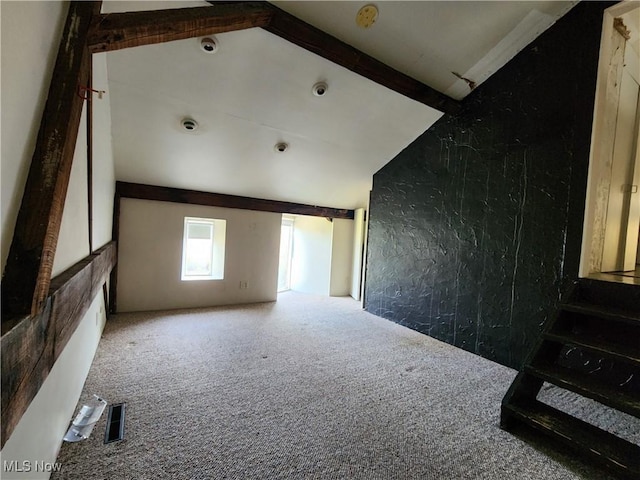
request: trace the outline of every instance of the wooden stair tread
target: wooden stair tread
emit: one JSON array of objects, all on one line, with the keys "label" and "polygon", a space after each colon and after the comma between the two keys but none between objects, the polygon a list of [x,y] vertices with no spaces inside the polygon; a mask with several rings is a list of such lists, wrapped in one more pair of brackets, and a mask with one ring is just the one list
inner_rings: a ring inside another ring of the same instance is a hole
[{"label": "wooden stair tread", "polygon": [[580,302],[572,302],[570,303],[562,304],[560,307],[561,310],[604,319],[608,320],[621,322],[640,327],[640,313],[623,310],[605,306],[596,305]]},{"label": "wooden stair tread", "polygon": [[637,285],[632,285],[614,282],[581,278],[574,284],[574,288],[569,292],[572,299],[577,302],[602,306],[605,308],[610,307],[617,309],[623,309],[634,313],[640,315],[640,290]]},{"label": "wooden stair tread", "polygon": [[[545,324],[545,328],[533,351],[529,355],[526,365],[517,375],[503,399],[501,415],[501,428],[509,429],[519,424],[529,426],[573,448],[584,457],[600,462],[623,478],[640,479],[640,446],[536,400],[545,381],[622,412],[640,418],[640,393],[635,382],[640,374],[640,346],[636,343],[640,335],[640,289],[634,286],[579,278],[564,296],[562,302],[553,318]],[[629,379],[622,385],[616,383],[603,372],[590,374],[582,370],[582,358],[602,361],[616,370],[610,375]],[[568,349],[581,349],[580,355],[565,358],[561,356]],[[555,364],[562,357],[561,365]]]},{"label": "wooden stair tread", "polygon": [[609,342],[595,338],[590,338],[584,335],[562,334],[548,332],[543,335],[548,340],[583,349],[600,354],[609,358],[631,364],[640,367],[640,348],[634,348]]},{"label": "wooden stair tread", "polygon": [[584,454],[610,467],[630,478],[640,478],[640,447],[601,429],[536,400],[532,400],[515,404],[507,403],[502,406],[503,412],[548,435],[552,436],[567,445],[580,450]]},{"label": "wooden stair tread", "polygon": [[614,388],[604,384],[587,374],[566,368],[554,365],[543,365],[537,366],[529,365],[525,367],[526,372],[537,377],[560,387],[577,393],[581,395],[592,399],[616,409],[634,416],[640,418],[640,396],[619,391]]}]

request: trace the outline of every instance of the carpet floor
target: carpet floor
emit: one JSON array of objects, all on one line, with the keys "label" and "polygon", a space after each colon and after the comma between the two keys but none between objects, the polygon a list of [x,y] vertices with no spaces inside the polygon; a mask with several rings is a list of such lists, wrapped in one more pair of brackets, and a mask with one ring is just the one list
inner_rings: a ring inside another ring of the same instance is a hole
[{"label": "carpet floor", "polygon": [[[274,303],[179,311],[120,314],[109,319],[78,405],[98,394],[112,403],[126,402],[125,440],[104,445],[105,413],[88,440],[63,444],[58,459],[63,468],[52,479],[498,479],[609,479],[606,474],[540,442],[525,441],[499,429],[500,401],[517,372],[505,367],[362,311],[353,299],[320,297],[286,292]],[[591,416],[607,429],[640,443],[640,424],[636,418],[593,408],[594,404],[547,385],[541,396],[583,416]]]}]

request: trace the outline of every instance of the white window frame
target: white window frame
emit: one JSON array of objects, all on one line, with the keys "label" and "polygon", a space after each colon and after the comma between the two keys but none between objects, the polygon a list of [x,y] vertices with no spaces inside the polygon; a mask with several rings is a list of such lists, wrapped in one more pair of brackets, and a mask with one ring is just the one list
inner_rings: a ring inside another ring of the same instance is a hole
[{"label": "white window frame", "polygon": [[[226,235],[226,220],[195,217],[184,217],[181,275],[181,281],[224,280],[225,239]],[[188,242],[189,225],[195,225],[193,224],[208,225],[211,230],[211,236],[210,269],[207,274],[201,275],[187,274]]]}]

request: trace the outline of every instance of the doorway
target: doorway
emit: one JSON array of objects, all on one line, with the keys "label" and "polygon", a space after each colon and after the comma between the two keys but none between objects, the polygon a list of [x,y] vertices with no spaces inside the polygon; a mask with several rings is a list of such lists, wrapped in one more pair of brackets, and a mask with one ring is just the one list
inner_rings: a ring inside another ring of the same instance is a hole
[{"label": "doorway", "polygon": [[352,272],[355,268],[353,256],[354,244],[354,220],[342,218],[329,218],[296,214],[282,216],[278,282],[278,293],[289,290],[306,294],[326,296],[349,296],[352,285]]},{"label": "doorway", "polygon": [[640,155],[638,144],[640,117],[639,109],[640,89],[640,4],[629,2],[623,2],[605,10],[599,63],[590,160],[580,272],[580,276],[640,284],[640,277],[634,278],[640,271],[637,266],[640,260],[639,236],[640,231]]},{"label": "doorway", "polygon": [[281,227],[281,235],[279,259],[278,282],[278,293],[292,289],[291,288],[291,273],[293,250],[293,239],[294,219],[292,218],[283,216]]},{"label": "doorway", "polygon": [[620,84],[618,108],[613,146],[611,185],[608,202],[601,272],[632,272],[636,269],[638,246],[638,237],[640,225],[640,196],[637,191],[640,180],[640,162],[637,155],[638,145],[638,101],[640,90],[638,74],[640,70],[637,56],[632,48],[626,48],[624,65]]}]

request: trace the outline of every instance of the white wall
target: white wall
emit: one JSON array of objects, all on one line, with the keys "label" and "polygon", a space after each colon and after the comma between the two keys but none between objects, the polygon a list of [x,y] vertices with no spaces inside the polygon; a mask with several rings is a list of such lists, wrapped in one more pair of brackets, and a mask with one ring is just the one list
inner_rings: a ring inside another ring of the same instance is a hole
[{"label": "white wall", "polygon": [[294,215],[293,252],[291,270],[291,290],[299,292],[317,295],[346,296],[350,294],[353,262],[354,221],[346,219],[334,219],[328,222],[327,218],[298,215]]},{"label": "white wall", "polygon": [[[93,89],[107,91],[103,98],[93,95],[92,183],[92,217],[93,251],[112,241],[112,222],[115,187],[115,177],[112,147],[110,106],[107,85],[107,72],[106,53],[93,55]],[[85,101],[76,144],[70,180],[65,202],[58,243],[53,268],[54,277],[73,265],[79,260],[92,253],[89,249],[89,226],[88,203],[87,129],[86,125],[88,108]]]},{"label": "white wall", "polygon": [[330,290],[329,294],[332,296],[349,296],[351,289],[351,282],[353,267],[354,221],[346,219],[334,219],[332,223],[332,246],[331,261]]},{"label": "white wall", "polygon": [[[66,16],[67,4],[59,2],[1,2],[2,44],[2,259],[4,266],[12,236],[39,125],[61,32]],[[94,355],[105,321],[105,308],[102,294],[98,294],[84,317],[2,450],[2,461],[54,462],[74,411]],[[81,124],[54,265],[55,274],[62,271],[89,254],[86,160],[86,126]],[[94,159],[97,164],[94,168],[94,223],[95,249],[110,240],[114,181],[111,151],[110,112],[108,101],[95,101],[94,106]],[[106,83],[106,65],[104,56],[95,56],[94,61],[94,85]],[[47,472],[32,472],[19,473],[2,472],[2,478],[21,478],[28,479],[49,478]]]},{"label": "white wall", "polygon": [[356,300],[360,300],[361,296],[361,291],[363,271],[365,223],[365,208],[357,208],[354,213],[354,230],[353,245],[351,286],[350,295]]},{"label": "white wall", "polygon": [[296,215],[294,223],[293,257],[292,259],[291,290],[299,292],[320,295],[329,295],[331,274],[332,227],[332,223],[324,218]]},{"label": "white wall", "polygon": [[[125,198],[121,202],[117,298],[118,312],[184,308],[247,303],[276,300],[281,214],[274,213],[160,202]],[[184,216],[220,219],[226,220],[225,278],[221,280],[181,281],[181,271]],[[241,289],[239,282],[247,282],[247,289]]]},{"label": "white wall", "polygon": [[67,4],[62,2],[13,2],[1,1],[0,6],[1,28],[1,131],[1,189],[0,193],[2,270],[4,270],[26,179],[48,90],[59,41],[66,16]]},{"label": "white wall", "polygon": [[[1,452],[0,467],[6,462],[17,461],[21,466],[23,461],[29,461],[33,465],[37,462],[55,462],[65,433],[74,414],[76,405],[80,395],[100,338],[105,321],[105,309],[103,304],[102,295],[98,295],[54,365],[47,378],[8,440]],[[46,472],[7,472],[2,470],[1,479],[12,479],[35,480],[50,478]]]},{"label": "white wall", "polygon": [[55,277],[91,253],[89,249],[88,216],[87,157],[87,138],[86,125],[87,107],[85,102],[81,118],[69,183],[65,201],[59,236],[51,275]]},{"label": "white wall", "polygon": [[94,251],[112,240],[112,226],[113,206],[115,190],[115,175],[112,145],[111,122],[110,96],[107,86],[108,79],[106,53],[93,54],[93,88],[97,90],[103,90],[107,92],[101,100],[94,94],[93,99],[93,140],[92,144],[93,154],[92,164],[93,174],[93,245]]}]

